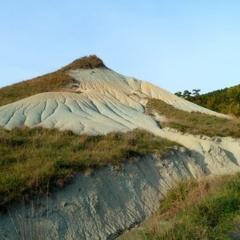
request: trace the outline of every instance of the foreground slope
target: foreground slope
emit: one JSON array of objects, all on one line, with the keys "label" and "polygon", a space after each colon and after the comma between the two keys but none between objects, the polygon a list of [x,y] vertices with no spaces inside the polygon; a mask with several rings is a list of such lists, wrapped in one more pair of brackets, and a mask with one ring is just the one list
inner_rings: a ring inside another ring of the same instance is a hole
[{"label": "foreground slope", "polygon": [[160,207],[156,213],[138,227],[133,229],[120,237],[121,240],[167,240],[192,239],[196,240],[209,239],[213,239],[238,240],[240,236],[239,222],[240,198],[240,190],[239,186],[240,182],[240,175],[236,173],[236,175],[208,178],[197,181],[192,179],[183,181],[179,183],[174,187],[168,191],[165,197],[161,202]]}]

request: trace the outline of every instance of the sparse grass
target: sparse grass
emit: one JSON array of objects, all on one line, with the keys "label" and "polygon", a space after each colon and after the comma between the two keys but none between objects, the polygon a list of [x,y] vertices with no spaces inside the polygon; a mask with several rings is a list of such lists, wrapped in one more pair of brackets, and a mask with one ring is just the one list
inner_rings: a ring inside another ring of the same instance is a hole
[{"label": "sparse grass", "polygon": [[78,171],[82,171],[91,168],[96,168],[111,164],[114,165],[137,156],[153,153],[163,154],[176,144],[141,130],[137,130],[125,133],[113,133],[102,136],[75,135],[70,132],[60,132],[56,130],[50,130],[38,128],[30,129],[17,129],[10,131],[0,129],[0,205],[12,200],[22,197],[25,193],[29,193],[29,190],[40,189],[45,190],[48,185],[52,186],[59,180],[63,179]]},{"label": "sparse grass", "polygon": [[148,228],[144,227],[138,239],[153,240],[176,240],[189,239],[200,240],[205,239],[209,240],[224,239],[234,239],[230,237],[239,232],[238,227],[240,223],[240,174],[233,176],[218,177],[198,182],[192,180],[180,183],[169,191],[162,202],[158,213],[151,220],[148,224]]},{"label": "sparse grass", "polygon": [[236,137],[240,137],[240,123],[239,119],[226,119],[208,115],[203,113],[195,112],[188,112],[177,109],[170,105],[160,100],[154,99],[150,99],[146,107],[146,111],[148,114],[152,114],[156,111],[159,115],[163,115],[169,120],[165,122],[160,122],[160,127],[168,127],[176,129],[182,132],[187,133],[211,136],[220,136],[225,137],[229,136]]},{"label": "sparse grass", "polygon": [[105,67],[101,59],[97,58],[94,54],[90,56],[81,58],[76,60],[70,64],[57,71],[38,77],[33,79],[14,84],[10,86],[4,87],[0,89],[0,106],[19,100],[23,98],[31,96],[39,93],[52,91],[56,91],[60,90],[70,84],[74,82],[74,79],[70,77],[67,73],[67,71],[77,69],[90,69],[94,68]]}]

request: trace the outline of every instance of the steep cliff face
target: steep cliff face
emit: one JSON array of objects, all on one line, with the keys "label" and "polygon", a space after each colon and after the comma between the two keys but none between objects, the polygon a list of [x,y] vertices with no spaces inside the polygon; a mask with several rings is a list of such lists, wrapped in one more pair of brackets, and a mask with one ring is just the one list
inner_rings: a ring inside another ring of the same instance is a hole
[{"label": "steep cliff face", "polygon": [[233,173],[240,170],[239,163],[240,141],[229,138],[214,138],[190,136],[183,135],[172,130],[168,130],[168,135],[174,135],[174,138],[184,143],[184,139],[191,139],[191,150],[181,147],[177,147],[161,158],[156,155],[149,155],[143,158],[136,159],[132,162],[126,163],[117,169],[110,166],[96,171],[89,175],[78,174],[74,180],[74,182],[62,190],[54,193],[48,198],[44,199],[39,199],[31,204],[27,205],[17,205],[11,208],[7,214],[1,214],[0,221],[0,239],[7,239],[92,239],[114,239],[124,231],[143,221],[147,217],[151,215],[159,206],[159,200],[164,197],[165,192],[180,180],[191,177],[198,178],[215,175]]}]

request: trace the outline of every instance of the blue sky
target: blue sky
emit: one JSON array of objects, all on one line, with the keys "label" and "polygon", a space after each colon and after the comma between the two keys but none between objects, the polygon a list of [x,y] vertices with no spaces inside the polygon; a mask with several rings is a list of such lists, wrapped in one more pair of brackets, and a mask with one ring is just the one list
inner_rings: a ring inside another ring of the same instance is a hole
[{"label": "blue sky", "polygon": [[204,92],[233,85],[240,84],[240,1],[235,0],[177,0],[120,0],[116,1],[110,0],[43,0],[39,1],[27,0],[4,0],[0,4],[0,87],[52,71],[83,55],[96,54],[102,58],[109,67],[119,72],[152,82],[173,92],[186,89],[200,88]]}]

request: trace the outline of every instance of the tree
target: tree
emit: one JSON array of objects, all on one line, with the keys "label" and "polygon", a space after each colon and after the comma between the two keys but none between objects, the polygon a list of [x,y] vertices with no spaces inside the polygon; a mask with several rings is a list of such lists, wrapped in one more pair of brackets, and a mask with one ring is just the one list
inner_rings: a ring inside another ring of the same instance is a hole
[{"label": "tree", "polygon": [[193,89],[192,91],[192,95],[195,96],[199,96],[200,95],[200,91],[202,90],[199,89]]},{"label": "tree", "polygon": [[176,96],[181,97],[183,96],[181,91],[179,91],[175,93]]},{"label": "tree", "polygon": [[190,97],[191,96],[191,92],[187,90],[184,90],[183,95],[184,98],[186,99]]}]

